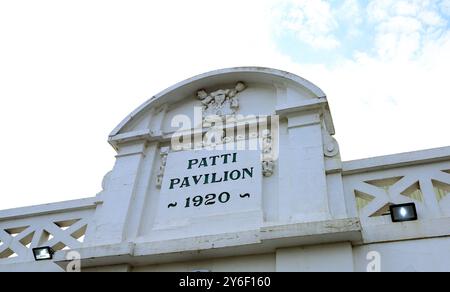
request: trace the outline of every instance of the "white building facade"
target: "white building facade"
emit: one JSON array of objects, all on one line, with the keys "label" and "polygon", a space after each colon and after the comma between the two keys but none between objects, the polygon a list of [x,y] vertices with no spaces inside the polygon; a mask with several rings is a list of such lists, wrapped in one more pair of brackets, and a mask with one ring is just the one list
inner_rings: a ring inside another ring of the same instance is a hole
[{"label": "white building facade", "polygon": [[[268,68],[245,67],[214,71],[184,81],[156,95],[125,118],[109,135],[109,142],[117,152],[115,167],[103,178],[103,191],[92,198],[0,211],[0,271],[117,271],[130,272],[153,271],[234,271],[238,272],[313,271],[450,271],[450,147],[345,162],[341,161],[338,143],[333,137],[335,131],[326,96],[317,86],[293,74]],[[394,223],[388,214],[390,205],[415,203],[418,220]],[[32,249],[49,245],[56,252],[50,261],[35,261]]]}]

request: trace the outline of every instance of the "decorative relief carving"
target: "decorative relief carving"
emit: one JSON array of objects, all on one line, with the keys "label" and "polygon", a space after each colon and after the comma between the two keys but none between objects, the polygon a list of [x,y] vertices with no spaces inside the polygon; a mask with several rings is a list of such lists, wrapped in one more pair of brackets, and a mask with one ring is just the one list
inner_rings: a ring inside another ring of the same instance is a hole
[{"label": "decorative relief carving", "polygon": [[201,102],[203,106],[203,117],[204,119],[210,116],[232,116],[236,114],[239,109],[239,100],[237,96],[238,94],[246,89],[246,85],[242,82],[238,82],[234,89],[221,89],[208,94],[204,89],[197,91],[197,97]]},{"label": "decorative relief carving", "polygon": [[156,184],[157,188],[161,188],[163,180],[165,169],[167,161],[167,157],[170,151],[170,147],[162,147],[160,151],[160,157],[161,159],[159,171],[158,171]]},{"label": "decorative relief carving", "polygon": [[327,130],[323,130],[323,140],[324,154],[325,156],[330,158],[334,157],[339,154],[339,146],[335,138],[330,135]]},{"label": "decorative relief carving", "polygon": [[262,134],[262,170],[263,174],[265,177],[269,177],[273,175],[275,166],[274,158],[273,153],[273,141],[272,136],[270,130],[265,130]]},{"label": "decorative relief carving", "polygon": [[265,177],[269,177],[273,175],[275,166],[275,162],[274,161],[270,161],[264,160],[262,163],[262,168],[263,174]]},{"label": "decorative relief carving", "polygon": [[272,139],[270,130],[265,130],[262,135],[262,139],[263,153],[265,157],[266,158],[270,158],[273,149],[272,148],[273,144],[272,143]]}]

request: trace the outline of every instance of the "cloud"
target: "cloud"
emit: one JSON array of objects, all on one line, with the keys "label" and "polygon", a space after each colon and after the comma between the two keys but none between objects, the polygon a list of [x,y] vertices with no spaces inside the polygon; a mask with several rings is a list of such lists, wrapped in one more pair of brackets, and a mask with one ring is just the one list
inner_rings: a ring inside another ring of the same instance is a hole
[{"label": "cloud", "polygon": [[450,0],[441,0],[439,5],[440,7],[440,9],[443,15],[450,16]]},{"label": "cloud", "polygon": [[363,54],[332,67],[319,65],[299,66],[296,70],[323,88],[328,95],[337,131],[337,138],[341,145],[341,149],[344,160],[431,148],[450,145],[450,137],[446,135],[448,123],[448,110],[450,106],[450,97],[447,92],[446,68],[450,65],[450,36],[437,42],[425,45],[423,52],[417,60],[408,62],[387,60],[383,61],[367,54]]},{"label": "cloud", "polygon": [[317,0],[291,0],[289,1],[283,1],[278,7],[278,8],[282,7],[283,13],[281,15],[281,25],[283,29],[294,32],[299,39],[314,48],[325,49],[332,49],[337,47],[341,44],[333,33],[337,28],[337,23],[335,19],[330,5],[327,1]]},{"label": "cloud", "polygon": [[[361,20],[358,27],[367,43],[350,54],[342,56],[334,62],[323,64],[291,64],[289,69],[309,79],[324,89],[328,95],[344,160],[450,145],[450,137],[443,134],[448,123],[447,112],[450,107],[450,97],[447,93],[447,69],[450,65],[450,33],[448,29],[448,21],[443,12],[447,6],[449,1],[434,1],[374,0],[363,6],[361,1],[345,5],[359,5],[358,9],[349,9],[353,17]],[[346,23],[345,9],[338,5],[331,8],[331,18],[342,31],[352,28],[352,23]],[[345,47],[347,43],[340,42]],[[336,29],[333,33],[337,35]]]},{"label": "cloud", "polygon": [[367,6],[367,16],[370,25],[373,25],[375,33],[374,40],[375,50],[380,58],[397,59],[410,59],[416,57],[420,52],[425,42],[434,40],[442,35],[446,29],[447,22],[440,14],[439,6],[433,1],[424,0],[420,1],[416,0],[371,0]]},{"label": "cloud", "polygon": [[[439,2],[427,0],[372,0],[368,1],[348,0],[334,2],[318,0],[286,0],[275,7],[279,12],[277,22],[279,34],[293,33],[296,39],[314,49],[322,49],[347,52],[357,49],[375,54],[382,59],[403,59],[407,60],[416,57],[422,49],[424,42],[438,38],[446,31],[448,23],[442,11],[447,11],[450,7],[449,0]],[[359,44],[353,48],[353,42]]]},{"label": "cloud", "polygon": [[340,7],[337,8],[337,18],[343,19],[350,22],[357,24],[358,24],[362,23],[363,19],[362,11],[361,10],[361,6],[358,0],[345,0]]},{"label": "cloud", "polygon": [[395,59],[409,59],[413,57],[421,47],[422,33],[421,34],[422,26],[420,21],[411,17],[397,16],[387,19],[376,26],[375,46],[378,56],[382,58]]}]

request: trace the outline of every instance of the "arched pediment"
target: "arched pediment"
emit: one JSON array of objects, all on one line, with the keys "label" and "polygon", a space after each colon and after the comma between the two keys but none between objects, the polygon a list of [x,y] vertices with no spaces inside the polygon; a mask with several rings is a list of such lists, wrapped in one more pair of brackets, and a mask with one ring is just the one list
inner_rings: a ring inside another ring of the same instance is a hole
[{"label": "arched pediment", "polygon": [[318,87],[305,79],[288,72],[269,68],[253,67],[238,67],[218,70],[202,74],[183,81],[157,94],[140,106],[124,119],[110,134],[110,142],[114,147],[121,136],[127,137],[127,133],[141,134],[145,135],[146,131],[154,129],[155,131],[170,132],[167,125],[167,121],[160,121],[160,129],[156,129],[151,123],[160,112],[164,111],[164,119],[168,120],[175,115],[189,111],[194,106],[202,106],[201,101],[196,98],[198,91],[203,89],[209,92],[225,89],[234,88],[237,82],[243,82],[247,88],[246,92],[242,93],[240,99],[245,102],[241,107],[242,114],[275,114],[278,110],[285,112],[292,108],[307,106],[318,101],[325,105],[329,123],[327,127],[330,133],[334,135],[334,129],[329,112],[325,93]]}]

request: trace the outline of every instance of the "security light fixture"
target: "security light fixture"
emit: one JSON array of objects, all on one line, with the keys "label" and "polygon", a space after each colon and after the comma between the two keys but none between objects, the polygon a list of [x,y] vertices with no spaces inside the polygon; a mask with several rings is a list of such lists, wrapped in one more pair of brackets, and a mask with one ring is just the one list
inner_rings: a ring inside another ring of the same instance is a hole
[{"label": "security light fixture", "polygon": [[390,208],[391,217],[393,222],[399,222],[414,221],[418,219],[415,203],[409,203],[407,204],[395,205],[391,205]]},{"label": "security light fixture", "polygon": [[34,257],[36,261],[51,260],[53,259],[54,250],[50,247],[37,247],[39,248],[34,248],[33,251]]}]

